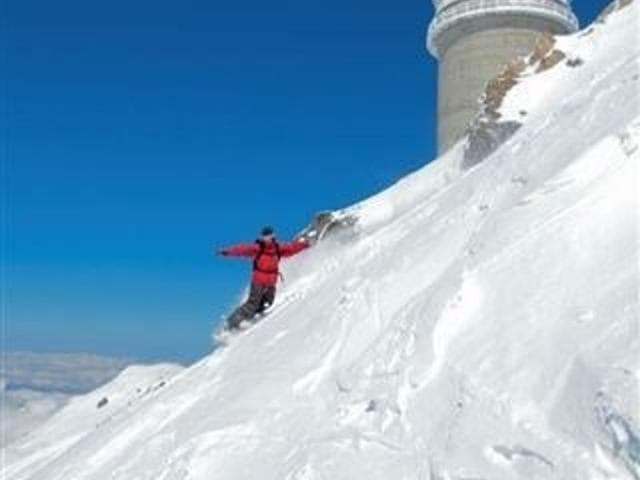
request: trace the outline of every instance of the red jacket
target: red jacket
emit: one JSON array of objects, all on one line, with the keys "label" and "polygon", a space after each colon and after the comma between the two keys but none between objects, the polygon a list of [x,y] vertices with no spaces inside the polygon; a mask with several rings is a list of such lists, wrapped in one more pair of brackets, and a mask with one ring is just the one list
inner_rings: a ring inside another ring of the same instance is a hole
[{"label": "red jacket", "polygon": [[308,242],[304,240],[288,243],[281,244],[276,241],[262,244],[259,240],[252,244],[242,244],[230,247],[223,250],[223,254],[227,256],[249,257],[254,259],[252,283],[267,286],[276,286],[279,275],[279,263],[281,258],[285,258],[293,256],[304,250],[310,246]]}]

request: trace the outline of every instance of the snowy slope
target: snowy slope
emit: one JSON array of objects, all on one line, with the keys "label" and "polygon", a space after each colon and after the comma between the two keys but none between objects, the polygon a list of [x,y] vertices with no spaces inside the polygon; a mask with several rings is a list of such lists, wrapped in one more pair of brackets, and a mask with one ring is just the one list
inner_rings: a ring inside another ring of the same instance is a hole
[{"label": "snowy slope", "polygon": [[527,121],[505,145],[472,170],[461,170],[461,146],[384,192],[345,211],[359,218],[354,233],[329,240],[286,263],[286,279],[273,314],[234,342],[176,375],[103,423],[88,422],[78,405],[70,405],[28,439],[5,450],[4,480],[246,480],[384,480],[640,479],[638,279],[638,163],[640,159],[640,44],[637,40],[640,6],[636,1],[586,32],[559,39],[561,50],[583,62],[576,68],[563,63],[518,85],[505,100],[504,115],[526,109]]}]

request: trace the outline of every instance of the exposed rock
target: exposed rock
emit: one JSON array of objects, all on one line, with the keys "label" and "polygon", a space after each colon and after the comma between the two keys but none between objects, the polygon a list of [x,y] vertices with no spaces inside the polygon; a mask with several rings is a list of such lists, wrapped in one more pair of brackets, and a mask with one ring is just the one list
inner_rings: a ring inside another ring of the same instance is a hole
[{"label": "exposed rock", "polygon": [[504,122],[485,123],[475,128],[470,129],[464,154],[463,168],[467,169],[479,163],[494,151],[517,131],[521,127],[520,123],[513,121]]},{"label": "exposed rock", "polygon": [[535,73],[539,73],[552,68],[566,58],[566,54],[559,49],[555,48],[557,41],[555,36],[548,32],[545,32],[538,37],[536,44],[532,53],[528,58],[527,62],[530,67],[535,67]]},{"label": "exposed rock", "polygon": [[480,112],[467,129],[467,139],[462,167],[466,169],[476,165],[494,151],[520,128],[521,123],[513,120],[505,121],[501,119],[500,109],[508,92],[518,83],[525,74],[537,74],[551,69],[567,58],[566,54],[555,47],[557,42],[555,37],[550,33],[543,33],[538,38],[531,54],[527,57],[518,58],[509,63],[499,74],[487,83],[485,90],[480,100],[481,106]]},{"label": "exposed rock", "polygon": [[350,230],[356,222],[357,218],[340,212],[328,211],[324,211],[316,214],[310,225],[297,235],[296,239],[303,238],[313,245],[322,240],[329,235],[333,235],[341,231]]},{"label": "exposed rock", "polygon": [[542,59],[539,64],[537,68],[536,73],[542,72],[552,68],[566,58],[566,54],[560,50],[554,49],[550,54]]},{"label": "exposed rock", "polygon": [[580,66],[584,64],[584,61],[579,57],[575,57],[577,58],[569,58],[566,63],[567,65],[568,66],[574,68]]},{"label": "exposed rock", "polygon": [[548,32],[543,32],[537,39],[536,44],[533,51],[529,57],[527,63],[531,66],[533,66],[540,62],[552,52],[554,47],[556,43],[556,39],[552,34]]}]

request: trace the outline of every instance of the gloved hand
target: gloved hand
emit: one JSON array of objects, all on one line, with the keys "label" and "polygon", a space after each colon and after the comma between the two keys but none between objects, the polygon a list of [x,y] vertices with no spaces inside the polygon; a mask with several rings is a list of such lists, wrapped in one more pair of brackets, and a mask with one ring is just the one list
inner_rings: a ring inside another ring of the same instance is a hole
[{"label": "gloved hand", "polygon": [[216,255],[221,256],[226,256],[228,255],[228,251],[225,249],[217,249],[216,254]]}]

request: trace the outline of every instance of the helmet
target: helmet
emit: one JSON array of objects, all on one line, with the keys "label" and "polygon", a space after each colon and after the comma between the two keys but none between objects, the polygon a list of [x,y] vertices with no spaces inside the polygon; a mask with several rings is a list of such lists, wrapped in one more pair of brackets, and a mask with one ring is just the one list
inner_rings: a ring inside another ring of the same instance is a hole
[{"label": "helmet", "polygon": [[269,226],[265,226],[261,231],[261,236],[270,236],[275,234],[275,230],[273,227]]}]

